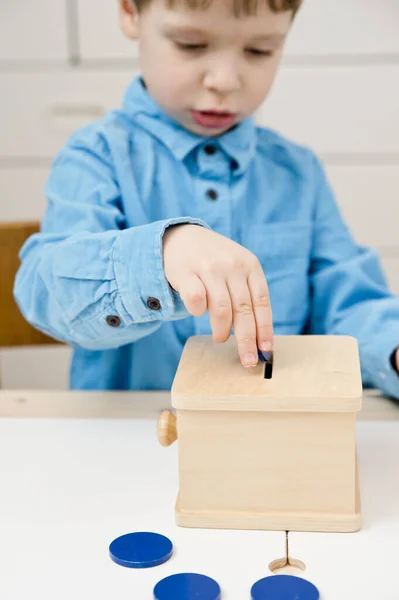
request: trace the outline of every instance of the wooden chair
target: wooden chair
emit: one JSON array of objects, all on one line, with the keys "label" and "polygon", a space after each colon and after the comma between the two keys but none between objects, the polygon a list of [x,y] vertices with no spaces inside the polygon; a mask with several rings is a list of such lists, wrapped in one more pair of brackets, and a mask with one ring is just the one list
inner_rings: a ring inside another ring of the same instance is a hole
[{"label": "wooden chair", "polygon": [[24,346],[42,344],[57,344],[56,340],[48,337],[31,326],[22,315],[13,297],[13,288],[15,276],[19,267],[19,251],[26,239],[33,234],[39,231],[39,222],[18,222],[14,223],[0,223],[0,313],[1,317],[0,334],[0,347]]}]

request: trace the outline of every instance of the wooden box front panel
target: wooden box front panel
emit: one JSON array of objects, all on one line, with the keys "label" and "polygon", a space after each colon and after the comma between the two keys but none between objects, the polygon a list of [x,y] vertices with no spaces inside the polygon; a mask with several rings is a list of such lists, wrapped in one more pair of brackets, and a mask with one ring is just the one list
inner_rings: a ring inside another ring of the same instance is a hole
[{"label": "wooden box front panel", "polygon": [[263,512],[313,512],[350,513],[355,510],[355,471],[356,461],[355,438],[355,413],[301,413],[190,411],[178,410],[179,459],[180,477],[180,506],[183,511]]}]

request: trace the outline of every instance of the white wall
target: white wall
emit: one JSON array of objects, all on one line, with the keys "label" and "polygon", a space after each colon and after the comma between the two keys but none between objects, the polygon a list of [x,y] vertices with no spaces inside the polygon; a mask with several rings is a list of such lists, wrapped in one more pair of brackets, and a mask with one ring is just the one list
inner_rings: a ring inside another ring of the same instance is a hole
[{"label": "white wall", "polygon": [[[286,49],[284,61],[271,96],[258,113],[258,122],[278,129],[299,142],[311,145],[323,158],[343,212],[360,242],[377,246],[392,286],[399,294],[399,76],[399,1],[395,0],[307,0],[296,21]],[[69,133],[84,123],[97,118],[108,109],[118,105],[127,83],[137,71],[137,46],[126,40],[118,30],[116,0],[1,0],[0,11],[0,216],[1,221],[40,218],[45,205],[43,187],[51,160]],[[67,388],[69,349],[36,348],[1,352],[0,380],[5,388]]]}]

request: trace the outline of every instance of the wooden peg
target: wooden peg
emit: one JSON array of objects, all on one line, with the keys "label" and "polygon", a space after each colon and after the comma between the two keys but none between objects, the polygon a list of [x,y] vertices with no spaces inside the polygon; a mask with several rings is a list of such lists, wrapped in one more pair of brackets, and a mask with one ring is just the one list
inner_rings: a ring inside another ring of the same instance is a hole
[{"label": "wooden peg", "polygon": [[158,420],[157,431],[158,440],[161,445],[166,447],[170,445],[177,440],[177,429],[176,416],[172,412],[168,410],[164,410],[160,415]]}]

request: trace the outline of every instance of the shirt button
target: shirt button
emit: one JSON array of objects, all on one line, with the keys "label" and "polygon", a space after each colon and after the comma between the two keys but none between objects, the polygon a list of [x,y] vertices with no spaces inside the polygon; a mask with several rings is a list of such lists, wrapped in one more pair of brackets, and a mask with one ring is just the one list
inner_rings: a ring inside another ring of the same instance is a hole
[{"label": "shirt button", "polygon": [[147,306],[151,309],[156,311],[161,309],[161,305],[160,301],[156,298],[152,297],[149,297],[147,300]]},{"label": "shirt button", "polygon": [[212,200],[216,200],[218,198],[218,194],[215,190],[211,189],[209,189],[206,193],[207,197],[211,199]]},{"label": "shirt button", "polygon": [[215,146],[211,144],[207,144],[204,148],[205,153],[208,155],[214,155],[216,152],[216,148]]},{"label": "shirt button", "polygon": [[106,317],[106,322],[108,326],[113,327],[119,327],[121,324],[121,318],[115,315],[110,315]]}]

